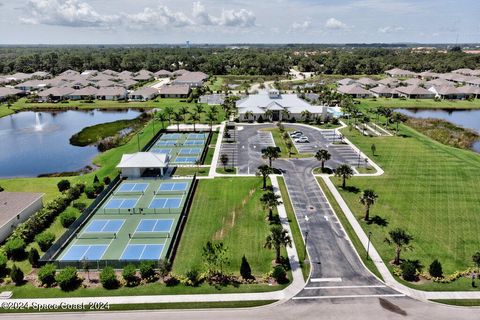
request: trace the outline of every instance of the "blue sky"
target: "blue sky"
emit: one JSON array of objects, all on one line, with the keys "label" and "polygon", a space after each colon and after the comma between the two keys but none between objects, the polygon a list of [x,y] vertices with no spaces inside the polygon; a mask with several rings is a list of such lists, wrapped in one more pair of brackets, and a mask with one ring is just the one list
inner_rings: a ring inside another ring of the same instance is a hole
[{"label": "blue sky", "polygon": [[426,0],[359,0],[355,1],[339,0],[234,0],[228,1],[206,0],[194,1],[174,0],[0,0],[0,44],[71,44],[94,43],[183,43],[188,39],[193,43],[281,43],[418,42],[426,43],[455,42],[480,42],[480,5],[477,0],[438,1]]}]

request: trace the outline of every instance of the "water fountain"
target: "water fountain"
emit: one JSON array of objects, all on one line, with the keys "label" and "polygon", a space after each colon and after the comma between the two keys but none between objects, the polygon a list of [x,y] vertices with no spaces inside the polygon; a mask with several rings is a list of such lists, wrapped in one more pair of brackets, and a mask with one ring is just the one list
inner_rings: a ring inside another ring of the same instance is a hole
[{"label": "water fountain", "polygon": [[42,131],[43,127],[42,123],[41,125],[40,113],[35,113],[35,131]]}]

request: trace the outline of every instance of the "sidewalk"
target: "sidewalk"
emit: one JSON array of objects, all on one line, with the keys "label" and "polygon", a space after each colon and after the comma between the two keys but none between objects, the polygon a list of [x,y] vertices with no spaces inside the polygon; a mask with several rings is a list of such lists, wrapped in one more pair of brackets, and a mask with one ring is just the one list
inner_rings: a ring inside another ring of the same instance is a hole
[{"label": "sidewalk", "polygon": [[[440,299],[480,299],[480,292],[460,291],[439,291],[435,292],[429,291],[422,291],[410,288],[398,282],[393,276],[381,258],[378,252],[370,241],[369,250],[369,255],[388,286],[398,291],[407,295],[421,300]],[[333,183],[327,175],[320,175],[333,195],[344,213],[347,219],[357,235],[366,250],[368,243],[368,238],[366,234]]]},{"label": "sidewalk", "polygon": [[216,176],[216,171],[218,163],[221,147],[222,141],[223,139],[226,122],[222,122],[219,128],[219,131],[216,143],[215,150],[213,155],[212,162],[210,166],[209,177],[213,177]]}]

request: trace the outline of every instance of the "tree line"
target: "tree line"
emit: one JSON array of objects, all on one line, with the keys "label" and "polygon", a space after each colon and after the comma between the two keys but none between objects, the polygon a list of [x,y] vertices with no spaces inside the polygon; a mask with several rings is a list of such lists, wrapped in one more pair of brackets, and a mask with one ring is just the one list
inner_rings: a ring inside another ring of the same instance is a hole
[{"label": "tree line", "polygon": [[89,47],[0,47],[0,74],[23,72],[47,71],[53,74],[58,74],[68,69],[73,69],[79,71],[91,69],[102,70],[109,69],[117,71],[127,70],[134,71],[145,69],[156,71],[161,69],[172,70],[184,68],[194,71],[202,71],[209,74],[234,75],[283,75],[292,67],[297,65],[301,71],[331,74],[378,74],[395,67],[411,70],[417,72],[428,70],[439,72],[446,72],[461,68],[478,68],[480,64],[480,55],[467,54],[459,50],[423,52],[416,52],[409,49],[375,48],[352,48],[346,49],[330,48],[320,49],[315,47],[295,48],[288,47],[228,49],[229,48],[176,48],[110,47],[93,46]]}]

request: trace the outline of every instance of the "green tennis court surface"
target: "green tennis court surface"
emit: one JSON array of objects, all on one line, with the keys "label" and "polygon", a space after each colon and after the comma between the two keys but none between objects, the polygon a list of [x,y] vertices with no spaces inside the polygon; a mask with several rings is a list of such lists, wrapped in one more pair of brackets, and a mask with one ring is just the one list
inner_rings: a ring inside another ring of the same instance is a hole
[{"label": "green tennis court surface", "polygon": [[77,233],[75,237],[58,256],[56,260],[67,263],[78,263],[83,261],[98,262],[105,260],[125,261],[158,260],[165,257],[173,239],[173,235],[175,231],[191,185],[192,180],[186,179],[126,179],[118,186]]},{"label": "green tennis court surface", "polygon": [[171,157],[170,163],[177,165],[190,165],[195,164],[200,158],[206,146],[206,141],[208,137],[209,133],[165,133],[157,140],[149,151],[154,153],[167,154]]}]

